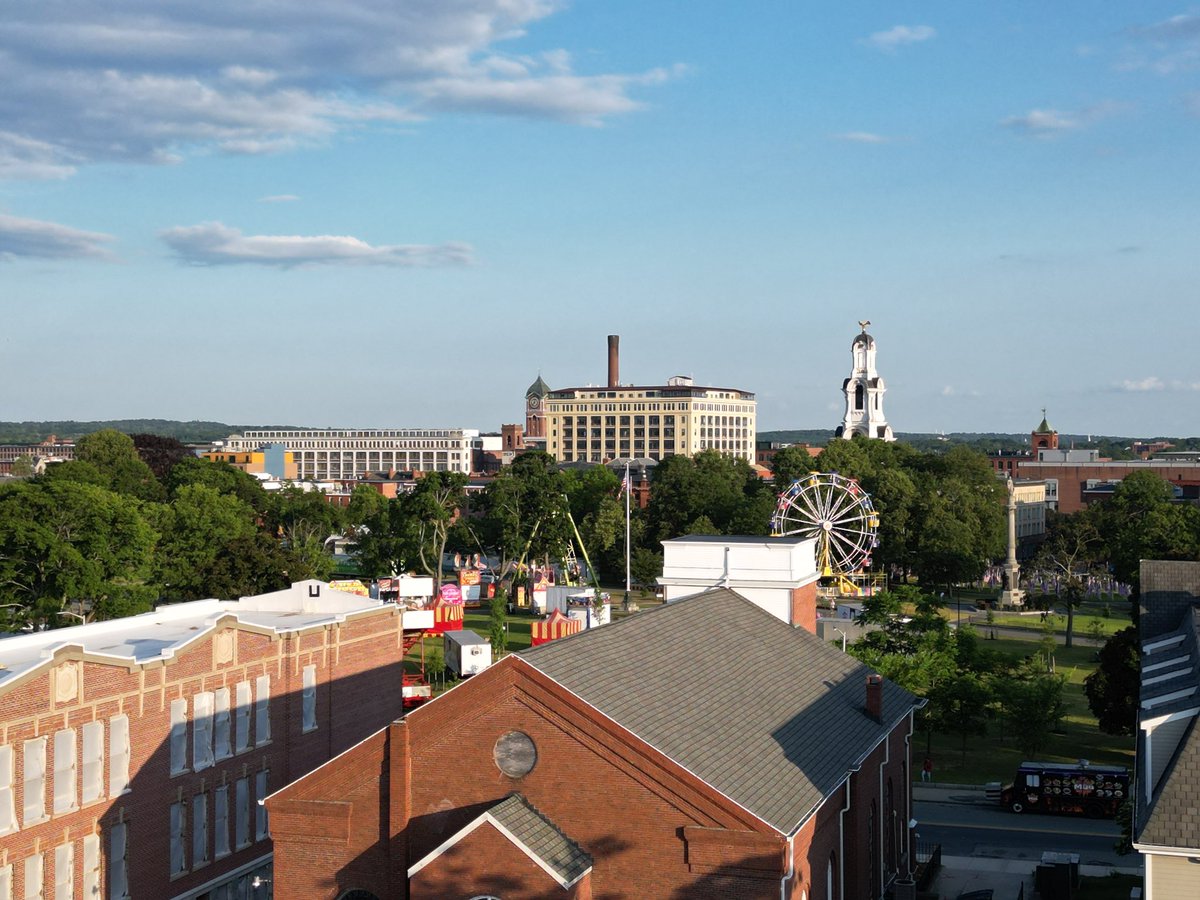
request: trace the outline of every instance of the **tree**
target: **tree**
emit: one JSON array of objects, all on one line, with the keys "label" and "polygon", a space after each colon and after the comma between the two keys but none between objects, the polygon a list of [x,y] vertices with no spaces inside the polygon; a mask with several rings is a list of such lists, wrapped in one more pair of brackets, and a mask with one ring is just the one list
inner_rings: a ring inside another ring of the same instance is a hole
[{"label": "tree", "polygon": [[776,493],[782,492],[796,480],[809,473],[817,471],[815,461],[806,448],[792,446],[779,449],[771,459],[770,465],[773,475],[773,482]]},{"label": "tree", "polygon": [[[743,459],[724,455],[714,450],[705,450],[693,457],[672,456],[660,461],[655,468],[646,515],[648,525],[645,538],[655,546],[663,540],[697,532],[691,529],[697,523],[704,522],[712,534],[746,533],[766,534],[769,530],[773,496],[770,485],[764,483]],[[753,506],[757,512],[747,511]]]},{"label": "tree", "polygon": [[1200,553],[1200,509],[1188,504],[1173,503],[1173,487],[1151,471],[1138,471],[1125,477],[1114,491],[1112,497],[1100,504],[1097,510],[1097,526],[1103,538],[1114,574],[1121,581],[1137,586],[1141,559],[1195,559]]},{"label": "tree", "polygon": [[653,588],[657,583],[657,578],[663,573],[663,558],[662,554],[644,547],[637,547],[632,550],[630,565],[631,580],[637,584]]},{"label": "tree", "polygon": [[139,433],[131,435],[131,440],[140,459],[149,467],[155,478],[164,484],[173,466],[186,459],[196,458],[192,450],[175,437],[167,437],[155,434]]},{"label": "tree", "polygon": [[376,505],[368,512],[363,505],[364,517],[358,530],[353,552],[364,575],[371,578],[391,576],[409,571],[417,559],[419,538],[417,524],[406,505],[404,496],[393,498],[384,498],[382,505]]},{"label": "tree", "polygon": [[34,465],[32,457],[28,454],[21,454],[14,459],[11,466],[11,474],[15,477],[31,477],[34,473]]},{"label": "tree", "polygon": [[233,599],[287,588],[292,580],[299,581],[311,576],[304,572],[295,572],[292,559],[279,543],[264,532],[258,531],[252,534],[234,537],[223,545],[219,552],[205,562],[197,580],[205,586],[204,592],[214,597]]},{"label": "tree", "polygon": [[172,467],[165,482],[169,497],[174,498],[181,488],[191,485],[206,485],[219,493],[233,496],[247,504],[259,514],[265,514],[269,504],[269,497],[259,481],[251,475],[223,461],[214,461],[197,457],[191,457],[182,460]]},{"label": "tree", "polygon": [[978,675],[972,672],[961,672],[936,686],[929,697],[930,705],[934,707],[938,730],[958,735],[962,741],[960,747],[964,766],[968,739],[973,736],[981,736],[987,734],[987,717],[991,694]]},{"label": "tree", "polygon": [[418,557],[424,570],[436,579],[436,583],[440,585],[443,572],[443,561],[451,528],[465,502],[466,474],[447,472],[429,472],[418,481],[416,488],[406,500],[412,515],[417,520],[418,544]]},{"label": "tree", "polygon": [[170,506],[157,506],[158,528],[161,534],[157,559],[158,579],[163,586],[164,597],[170,600],[190,600],[216,596],[221,583],[209,580],[217,559],[230,542],[240,538],[251,538],[257,531],[255,510],[235,496],[220,493],[214,488],[201,484],[193,484],[178,488]]},{"label": "tree", "polygon": [[1097,718],[1101,730],[1109,734],[1120,735],[1133,733],[1136,723],[1140,683],[1140,652],[1136,628],[1131,626],[1113,635],[1099,652],[1099,667],[1083,681],[1090,709]]},{"label": "tree", "polygon": [[270,496],[264,521],[268,531],[276,537],[305,577],[325,578],[332,572],[334,564],[325,544],[327,538],[341,532],[343,520],[342,509],[329,503],[324,494],[315,490],[306,490],[293,486],[288,486]]},{"label": "tree", "polygon": [[1037,663],[1027,663],[1015,677],[1007,675],[993,679],[994,690],[1001,699],[1002,710],[1009,723],[1009,728],[1022,752],[1027,758],[1034,757],[1044,748],[1052,730],[1064,713],[1063,697],[1065,677],[1045,673]]},{"label": "tree", "polygon": [[164,490],[150,468],[139,456],[132,438],[113,429],[104,429],[79,438],[75,446],[75,460],[91,464],[106,478],[108,488],[118,493],[130,495],[142,500],[157,501],[164,499]]},{"label": "tree", "polygon": [[503,587],[499,586],[489,602],[489,640],[493,654],[493,660],[498,661],[505,652],[507,647],[507,604],[508,596]]},{"label": "tree", "polygon": [[1100,534],[1094,523],[1094,515],[1085,509],[1071,515],[1056,515],[1051,517],[1046,540],[1038,552],[1037,567],[1052,571],[1057,575],[1059,585],[1058,598],[1066,606],[1067,620],[1064,646],[1073,647],[1074,619],[1075,610],[1084,600],[1086,579],[1098,566],[1103,544]]}]

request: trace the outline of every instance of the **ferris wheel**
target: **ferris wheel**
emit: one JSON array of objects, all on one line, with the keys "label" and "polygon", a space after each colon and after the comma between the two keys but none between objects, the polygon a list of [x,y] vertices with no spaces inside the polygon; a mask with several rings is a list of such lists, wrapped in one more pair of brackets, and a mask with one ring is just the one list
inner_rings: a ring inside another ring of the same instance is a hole
[{"label": "ferris wheel", "polygon": [[795,481],[779,495],[776,509],[771,519],[771,531],[773,536],[797,536],[816,539],[816,559],[821,577],[842,576],[859,571],[869,565],[871,552],[878,544],[877,534],[879,519],[870,497],[854,479],[834,473],[812,473]]}]

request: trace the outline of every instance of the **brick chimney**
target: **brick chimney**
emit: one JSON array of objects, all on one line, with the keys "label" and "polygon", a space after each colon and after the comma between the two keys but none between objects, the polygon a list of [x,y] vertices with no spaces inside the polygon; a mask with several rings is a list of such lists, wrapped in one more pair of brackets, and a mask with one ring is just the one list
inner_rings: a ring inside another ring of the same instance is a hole
[{"label": "brick chimney", "polygon": [[865,708],[866,714],[877,722],[882,723],[883,711],[883,677],[877,673],[866,676]]},{"label": "brick chimney", "polygon": [[619,386],[619,335],[609,335],[607,339],[608,345],[608,381],[607,386],[610,388],[615,388]]}]

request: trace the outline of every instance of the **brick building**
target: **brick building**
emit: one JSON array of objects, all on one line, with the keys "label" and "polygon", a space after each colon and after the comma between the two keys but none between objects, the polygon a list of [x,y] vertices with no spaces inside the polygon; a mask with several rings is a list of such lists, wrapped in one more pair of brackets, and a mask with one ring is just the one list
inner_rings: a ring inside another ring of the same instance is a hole
[{"label": "brick building", "polygon": [[265,808],[256,801],[348,748],[401,713],[401,650],[427,612],[409,613],[311,581],[277,592],[235,601],[208,600],[170,605],[140,616],[0,639],[0,897],[54,898],[269,898],[272,849]]},{"label": "brick building", "polygon": [[890,890],[911,897],[910,748],[915,697],[801,628],[794,628],[728,589],[719,588],[513,655],[397,721],[267,800],[275,843],[275,892],[279,898],[664,898],[875,898]]}]

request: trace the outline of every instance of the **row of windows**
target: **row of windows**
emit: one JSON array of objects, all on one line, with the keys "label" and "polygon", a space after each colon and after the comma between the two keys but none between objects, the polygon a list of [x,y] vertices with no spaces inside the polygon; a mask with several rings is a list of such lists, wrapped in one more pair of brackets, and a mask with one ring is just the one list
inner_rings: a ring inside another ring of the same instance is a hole
[{"label": "row of windows", "polygon": [[377,437],[384,438],[431,438],[446,437],[454,439],[467,437],[462,431],[441,429],[403,429],[381,430],[334,429],[330,430],[246,430],[240,436],[244,441],[273,439],[280,440],[306,438],[361,439]]},{"label": "row of windows", "polygon": [[230,792],[228,784],[217,786],[211,792],[212,819],[210,829],[209,806],[210,792],[197,793],[189,802],[182,800],[171,804],[169,815],[170,850],[169,859],[171,877],[176,877],[206,866],[214,859],[218,860],[269,837],[267,810],[263,803],[268,793],[269,771],[263,770],[253,775],[254,805],[254,827],[251,833],[251,780],[249,776],[236,779],[232,796],[233,812],[232,845],[230,826]]},{"label": "row of windows", "polygon": [[[8,900],[20,896],[30,900],[40,900],[47,896],[47,886],[51,887],[54,900],[74,900],[76,844],[82,844],[83,868],[83,897],[101,897],[101,856],[99,835],[87,835],[78,842],[66,842],[55,847],[52,852],[36,853],[17,863],[9,863],[0,867],[0,900]],[[125,900],[128,896],[127,890],[113,891],[110,886],[109,896],[115,900]],[[47,880],[46,863],[53,856],[51,880]],[[21,881],[19,894],[15,880],[18,876]],[[124,855],[120,859],[123,871]],[[123,824],[116,827],[123,829]]]},{"label": "row of windows", "polygon": [[[0,836],[48,821],[46,795],[47,781],[52,785],[51,810],[55,816],[69,813],[105,797],[105,721],[86,722],[78,731],[82,731],[82,794],[80,788],[77,728],[63,729],[53,734],[52,771],[47,769],[48,737],[43,736],[24,741],[22,747],[21,820],[17,820],[17,798],[14,782],[15,760],[13,746],[0,746]],[[130,747],[128,716],[120,715],[108,719],[108,797],[115,797],[129,790]]]}]

